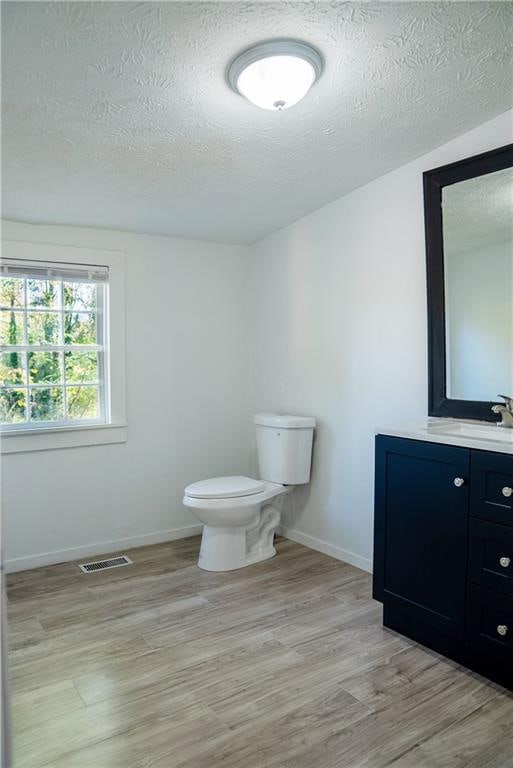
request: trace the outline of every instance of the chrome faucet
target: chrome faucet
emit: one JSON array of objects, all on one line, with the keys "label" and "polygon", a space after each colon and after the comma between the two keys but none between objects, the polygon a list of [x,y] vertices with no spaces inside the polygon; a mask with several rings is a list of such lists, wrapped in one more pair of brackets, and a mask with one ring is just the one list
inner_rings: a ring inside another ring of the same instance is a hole
[{"label": "chrome faucet", "polygon": [[505,400],[505,404],[499,404],[492,406],[492,411],[497,414],[501,414],[501,422],[498,423],[498,426],[509,428],[513,428],[513,397],[502,395],[497,396]]}]

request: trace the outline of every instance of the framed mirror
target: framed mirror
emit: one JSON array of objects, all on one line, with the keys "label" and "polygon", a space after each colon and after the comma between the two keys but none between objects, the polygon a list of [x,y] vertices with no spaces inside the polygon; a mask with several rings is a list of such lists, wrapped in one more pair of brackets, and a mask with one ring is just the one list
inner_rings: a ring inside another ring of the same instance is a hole
[{"label": "framed mirror", "polygon": [[428,298],[429,410],[429,416],[462,418],[497,421],[499,417],[491,411],[492,406],[500,401],[500,395],[513,396],[513,144],[461,161],[425,172],[423,176]]}]

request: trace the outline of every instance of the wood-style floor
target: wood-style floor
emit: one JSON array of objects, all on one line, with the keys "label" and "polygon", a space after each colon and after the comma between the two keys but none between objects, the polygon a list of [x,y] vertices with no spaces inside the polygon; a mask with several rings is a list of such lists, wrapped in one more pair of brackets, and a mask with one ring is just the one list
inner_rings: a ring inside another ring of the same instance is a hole
[{"label": "wood-style floor", "polygon": [[198,537],[130,551],[134,566],[85,575],[72,563],[11,575],[9,597],[12,714],[16,768],[333,768],[508,768],[513,766],[513,696],[485,680],[381,627],[380,606],[370,599],[370,575],[289,541],[279,540],[275,559],[231,573],[213,574],[197,569]]}]

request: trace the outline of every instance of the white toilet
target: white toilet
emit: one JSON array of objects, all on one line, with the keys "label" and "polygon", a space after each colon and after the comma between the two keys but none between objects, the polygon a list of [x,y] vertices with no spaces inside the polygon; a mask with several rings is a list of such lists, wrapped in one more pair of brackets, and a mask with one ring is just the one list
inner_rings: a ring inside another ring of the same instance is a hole
[{"label": "white toilet", "polygon": [[183,502],[204,525],[198,566],[207,571],[227,571],[237,569],[272,557],[276,553],[273,543],[274,535],[280,520],[280,511],[284,495],[296,485],[309,483],[313,434],[315,423],[314,418],[287,415],[261,414],[254,417],[256,429],[258,461],[261,480],[240,476],[219,477],[197,482],[186,487]]}]

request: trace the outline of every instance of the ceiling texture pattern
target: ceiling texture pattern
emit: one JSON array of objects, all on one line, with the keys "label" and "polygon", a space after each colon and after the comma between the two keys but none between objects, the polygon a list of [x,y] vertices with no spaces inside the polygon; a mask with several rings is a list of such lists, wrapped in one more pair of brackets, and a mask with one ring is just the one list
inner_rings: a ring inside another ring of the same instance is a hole
[{"label": "ceiling texture pattern", "polygon": [[[96,226],[220,241],[251,242],[508,109],[513,103],[513,2],[307,2],[184,2],[4,2],[3,7],[3,151],[4,217],[28,221]],[[324,75],[300,104],[283,112],[261,111],[226,87],[225,67],[238,51],[263,40],[278,37],[298,38],[318,47],[326,60]]]}]

